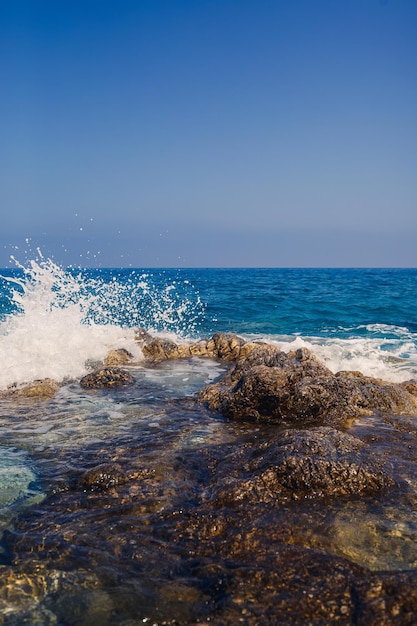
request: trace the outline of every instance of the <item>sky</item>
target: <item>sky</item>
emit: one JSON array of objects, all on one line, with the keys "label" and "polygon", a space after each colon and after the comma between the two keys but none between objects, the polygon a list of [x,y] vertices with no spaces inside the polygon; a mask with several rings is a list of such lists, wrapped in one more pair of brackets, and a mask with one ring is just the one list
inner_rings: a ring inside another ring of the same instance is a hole
[{"label": "sky", "polygon": [[38,248],[62,265],[160,267],[417,267],[417,0],[47,0],[0,0],[0,268],[9,266],[11,253],[22,262]]}]

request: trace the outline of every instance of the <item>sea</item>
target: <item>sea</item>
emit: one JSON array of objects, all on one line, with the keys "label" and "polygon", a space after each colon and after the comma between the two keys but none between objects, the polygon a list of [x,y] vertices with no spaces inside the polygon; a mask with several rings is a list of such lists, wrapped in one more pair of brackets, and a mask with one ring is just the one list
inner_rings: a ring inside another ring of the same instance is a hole
[{"label": "sea", "polygon": [[[195,465],[203,448],[238,441],[240,437],[259,437],[259,425],[240,426],[192,406],[188,401],[204,386],[216,380],[225,370],[225,364],[198,358],[147,365],[135,338],[138,329],[182,343],[210,337],[217,332],[235,333],[245,339],[270,342],[285,351],[306,346],[334,372],[352,369],[393,383],[417,379],[417,268],[320,268],[102,268],[62,267],[38,251],[33,259],[13,260],[0,271],[0,392],[24,386],[35,380],[50,378],[60,383],[54,398],[38,400],[0,395],[0,540],[0,565],[11,581],[0,588],[0,614],[6,616],[5,624],[115,624],[216,622],[213,594],[196,581],[195,566],[188,579],[189,552],[170,539],[173,510],[179,512],[179,472],[174,460],[180,454],[195,455]],[[370,569],[404,570],[417,567],[417,516],[413,507],[387,502],[379,511],[359,509],[337,509],[340,525],[353,518],[368,531],[370,515],[380,533],[393,537],[393,519],[400,519],[402,534],[391,550],[365,538],[356,551],[344,546],[340,533],[323,531],[323,517],[318,528],[309,527],[309,535],[316,548],[348,558]],[[134,516],[142,524],[140,532],[133,531],[132,519],[120,530],[121,502],[90,504],[97,495],[73,488],[81,474],[99,462],[115,462],[128,469],[139,454],[142,470],[161,477],[155,492],[151,489]],[[110,349],[124,348],[133,354],[135,386],[114,392],[82,389],[79,379],[102,363]],[[177,587],[168,595],[165,589],[180,577],[185,599],[180,602]],[[134,585],[136,599],[128,602],[120,589]],[[191,503],[197,488],[191,479],[184,485]],[[28,592],[9,594],[24,580],[30,582]],[[376,422],[365,427],[368,438],[370,428],[388,428]],[[237,566],[223,563],[227,575]],[[104,523],[109,533],[97,540]],[[115,533],[121,538],[118,550],[113,543]],[[337,515],[332,507],[327,523]],[[155,528],[167,530],[155,538]],[[143,542],[143,559],[137,543]],[[84,618],[79,618],[80,601]]]}]

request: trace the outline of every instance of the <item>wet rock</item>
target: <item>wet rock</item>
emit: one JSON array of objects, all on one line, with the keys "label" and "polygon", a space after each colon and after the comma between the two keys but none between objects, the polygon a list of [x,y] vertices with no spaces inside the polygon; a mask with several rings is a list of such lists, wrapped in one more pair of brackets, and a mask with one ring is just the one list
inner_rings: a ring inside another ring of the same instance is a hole
[{"label": "wet rock", "polygon": [[41,380],[36,380],[31,383],[21,387],[13,386],[3,392],[0,392],[0,397],[5,397],[9,396],[16,397],[22,397],[44,399],[50,398],[54,396],[59,386],[55,380],[48,378]]},{"label": "wet rock", "polygon": [[54,603],[51,603],[51,608],[61,624],[68,624],[80,626],[110,626],[112,615],[116,609],[109,593],[99,589],[78,589],[61,593]]},{"label": "wet rock", "polygon": [[415,380],[410,380],[402,383],[401,382],[401,386],[405,389],[411,394],[415,396],[417,396],[417,381]]},{"label": "wet rock", "polygon": [[113,463],[102,463],[84,472],[76,481],[76,487],[84,491],[97,491],[104,490],[121,485],[127,482],[128,478],[120,465]]},{"label": "wet rock", "polygon": [[207,340],[205,339],[190,345],[189,350],[190,348],[190,353],[192,356],[203,357],[208,357],[209,355],[207,348]]},{"label": "wet rock", "polygon": [[393,625],[404,626],[412,626],[416,623],[417,607],[417,571],[400,573],[384,572],[362,577],[355,582],[354,589],[357,600],[357,614],[358,618],[356,623],[360,626],[389,626]]},{"label": "wet rock", "polygon": [[390,412],[398,415],[417,414],[417,383],[413,381],[395,384],[365,376],[358,372],[340,372],[334,375],[309,349],[303,348],[285,353],[277,346],[264,343],[247,342],[237,335],[228,333],[216,333],[210,338],[191,344],[178,344],[171,340],[158,337],[152,338],[144,330],[141,335],[142,347],[145,358],[155,361],[196,356],[221,360],[235,365],[224,376],[222,380],[203,389],[197,398],[230,419],[322,425],[346,425],[358,416],[378,411]]},{"label": "wet rock", "polygon": [[162,360],[176,358],[188,358],[192,356],[204,357],[232,362],[245,355],[247,355],[256,344],[248,343],[236,335],[232,334],[219,332],[209,339],[203,339],[195,343],[189,344],[178,344],[171,340],[159,337],[153,338],[147,335],[143,342],[142,349],[145,357],[151,360]]},{"label": "wet rock", "polygon": [[245,345],[245,341],[241,338],[234,334],[224,333],[216,333],[207,343],[207,353],[210,357],[228,361],[234,361],[239,357],[241,349]]},{"label": "wet rock", "polygon": [[336,376],[338,380],[348,385],[348,388],[352,388],[352,382],[355,391],[356,403],[358,408],[371,411],[377,411],[403,415],[417,413],[417,398],[413,393],[414,386],[410,382],[408,385],[392,383],[383,380],[365,376],[358,372],[339,372]]},{"label": "wet rock", "polygon": [[191,354],[188,346],[175,344],[177,343],[168,339],[160,338],[154,338],[149,342],[144,344],[142,350],[145,358],[156,361],[169,359],[189,357]]},{"label": "wet rock", "polygon": [[95,371],[83,377],[80,381],[80,385],[85,388],[101,388],[131,385],[134,381],[132,376],[128,371],[118,368],[105,367]]},{"label": "wet rock", "polygon": [[229,455],[225,465],[227,476],[219,481],[219,486],[214,492],[214,501],[221,505],[241,502],[262,503],[277,503],[296,499],[372,494],[395,484],[394,480],[387,474],[377,459],[370,457],[368,446],[355,437],[328,427],[318,427],[302,431],[291,429],[282,432],[273,443],[264,443],[254,449],[251,445],[242,448]]},{"label": "wet rock", "polygon": [[[355,414],[351,404],[352,388],[342,388],[334,374],[305,349],[285,354],[275,347],[256,347],[236,368],[225,381],[209,386],[200,393],[199,398],[213,409],[218,410],[227,417],[237,419],[276,422],[287,422],[331,424],[343,423]],[[237,377],[237,383],[232,383]]]},{"label": "wet rock", "polygon": [[121,348],[119,349],[111,350],[108,354],[105,360],[105,366],[108,367],[120,366],[125,365],[132,361],[133,355],[125,349]]},{"label": "wet rock", "polygon": [[344,425],[359,415],[375,411],[388,411],[398,414],[417,414],[417,399],[402,385],[371,378],[356,372],[341,372],[335,375],[308,350],[304,348],[286,353],[274,346],[261,345],[252,347],[245,357],[239,359],[234,369],[219,382],[204,388],[198,397],[213,410],[218,410],[225,416],[233,419],[272,422],[331,425]]},{"label": "wet rock", "polygon": [[239,357],[236,361],[235,367],[230,371],[225,379],[228,384],[236,383],[240,378],[244,372],[257,365],[263,365],[269,367],[283,367],[288,361],[292,361],[294,357],[294,353],[285,353],[277,346],[265,343],[256,343],[250,342],[241,347]]}]

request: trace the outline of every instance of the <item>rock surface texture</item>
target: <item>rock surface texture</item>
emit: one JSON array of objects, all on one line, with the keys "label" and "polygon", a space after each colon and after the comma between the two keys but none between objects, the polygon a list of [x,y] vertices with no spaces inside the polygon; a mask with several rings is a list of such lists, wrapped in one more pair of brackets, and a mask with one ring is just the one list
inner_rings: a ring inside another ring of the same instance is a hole
[{"label": "rock surface texture", "polygon": [[417,414],[417,397],[410,392],[415,388],[410,384],[396,384],[364,376],[358,372],[341,372],[334,374],[308,350],[304,348],[286,353],[273,346],[265,344],[246,344],[246,351],[240,347],[240,355],[235,366],[223,379],[203,389],[199,396],[200,400],[207,403],[210,409],[219,411],[226,417],[233,419],[301,425],[344,425],[356,417],[375,411],[383,411],[399,414]]},{"label": "rock surface texture", "polygon": [[282,432],[271,442],[261,443],[255,447],[248,445],[230,452],[224,464],[226,477],[222,477],[222,463],[217,470],[221,477],[216,482],[216,489],[209,497],[219,506],[243,502],[280,504],[290,499],[295,500],[339,496],[370,495],[395,484],[379,462],[371,457],[369,447],[357,438],[329,427],[318,427],[305,430],[288,429]]},{"label": "rock surface texture", "polygon": [[133,376],[128,371],[118,368],[105,367],[97,370],[83,377],[80,381],[80,385],[85,388],[95,388],[116,387],[129,385],[134,382]]}]

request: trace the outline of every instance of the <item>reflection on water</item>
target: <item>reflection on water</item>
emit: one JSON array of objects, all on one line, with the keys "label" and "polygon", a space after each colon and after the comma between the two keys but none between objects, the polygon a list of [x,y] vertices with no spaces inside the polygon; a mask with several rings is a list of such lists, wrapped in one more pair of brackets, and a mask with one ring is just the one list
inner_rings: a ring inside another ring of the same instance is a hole
[{"label": "reflection on water", "polygon": [[[248,440],[255,446],[264,441],[272,442],[280,427],[236,424],[209,413],[191,399],[191,395],[219,376],[224,368],[209,360],[192,359],[130,369],[136,381],[132,386],[116,390],[86,390],[74,383],[61,387],[55,398],[38,402],[21,398],[0,400],[0,436],[3,447],[3,467],[12,467],[9,487],[0,482],[0,520],[4,529],[0,592],[8,624],[110,625],[214,623],[237,624],[246,610],[250,624],[266,589],[279,587],[279,581],[265,583],[263,577],[280,571],[283,549],[296,551],[287,557],[296,564],[298,547],[315,548],[314,559],[321,553],[341,557],[372,570],[417,568],[417,473],[415,459],[417,425],[410,419],[387,419],[377,416],[356,423],[350,431],[371,445],[390,467],[398,483],[397,491],[370,498],[289,502],[284,506],[259,506],[255,503],[243,508],[215,510],[200,497],[216,476],[216,466],[233,448]],[[209,617],[226,610],[221,622]],[[257,580],[262,591],[253,592]],[[257,575],[248,576],[255,566]]]}]

